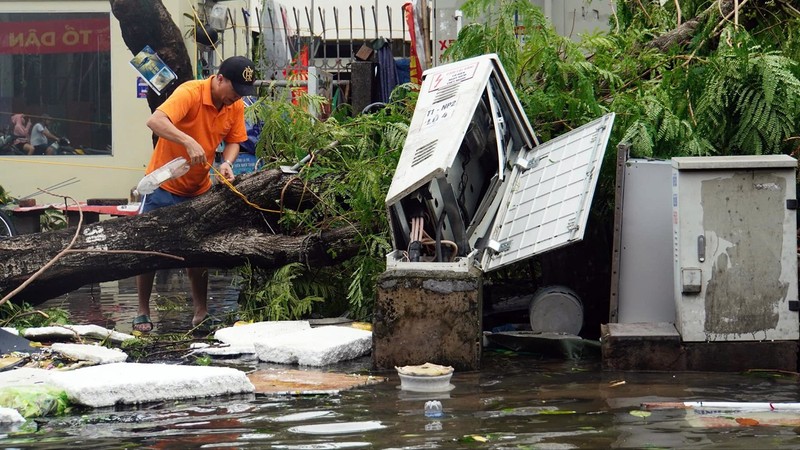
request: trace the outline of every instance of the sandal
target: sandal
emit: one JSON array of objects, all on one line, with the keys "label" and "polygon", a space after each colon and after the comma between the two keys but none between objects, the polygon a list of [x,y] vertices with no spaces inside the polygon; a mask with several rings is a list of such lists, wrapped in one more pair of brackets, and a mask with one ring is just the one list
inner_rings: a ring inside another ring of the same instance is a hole
[{"label": "sandal", "polygon": [[133,319],[132,324],[132,330],[137,331],[141,333],[148,333],[153,330],[154,326],[149,316],[145,314],[137,316]]}]

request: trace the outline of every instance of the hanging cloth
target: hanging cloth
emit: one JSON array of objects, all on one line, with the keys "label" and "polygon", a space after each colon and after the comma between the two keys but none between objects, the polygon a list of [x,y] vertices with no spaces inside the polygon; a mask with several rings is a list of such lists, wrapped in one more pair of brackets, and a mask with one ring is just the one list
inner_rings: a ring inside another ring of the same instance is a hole
[{"label": "hanging cloth", "polygon": [[379,101],[387,104],[390,100],[391,91],[398,85],[398,80],[396,64],[390,48],[391,46],[387,43],[377,50],[378,62],[378,73],[379,95]]}]

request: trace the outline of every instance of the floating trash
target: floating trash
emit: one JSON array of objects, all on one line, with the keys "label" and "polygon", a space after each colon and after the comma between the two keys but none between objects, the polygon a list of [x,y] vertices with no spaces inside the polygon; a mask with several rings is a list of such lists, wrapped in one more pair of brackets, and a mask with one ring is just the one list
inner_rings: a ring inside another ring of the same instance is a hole
[{"label": "floating trash", "polygon": [[399,376],[401,381],[400,389],[409,391],[422,392],[440,392],[452,390],[455,387],[449,383],[454,370],[451,366],[444,366],[426,362],[424,365],[396,367]]},{"label": "floating trash", "polygon": [[275,419],[271,419],[277,422],[287,422],[308,420],[326,416],[332,416],[334,412],[330,411],[306,411],[308,412],[303,412],[285,415],[273,418]]},{"label": "floating trash", "polygon": [[320,424],[299,426],[289,428],[288,431],[294,433],[298,433],[318,435],[332,435],[354,433],[358,433],[386,428],[380,421],[365,421],[361,422],[340,422]]},{"label": "floating trash", "polygon": [[433,400],[431,401],[427,401],[424,406],[424,416],[431,418],[437,418],[443,416],[443,410],[441,402],[437,400]]}]

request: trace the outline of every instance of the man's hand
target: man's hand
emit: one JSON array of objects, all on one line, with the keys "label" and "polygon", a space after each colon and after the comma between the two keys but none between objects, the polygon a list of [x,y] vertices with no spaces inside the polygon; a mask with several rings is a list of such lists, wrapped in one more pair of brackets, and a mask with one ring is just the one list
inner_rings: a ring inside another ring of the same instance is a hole
[{"label": "man's hand", "polygon": [[201,145],[194,139],[190,139],[186,146],[187,153],[190,159],[189,162],[192,165],[198,164],[205,165],[207,162],[206,154]]},{"label": "man's hand", "polygon": [[186,148],[189,159],[189,164],[193,165],[200,164],[205,165],[208,163],[205,152],[200,144],[192,137],[178,129],[164,112],[160,110],[156,110],[150,117],[147,122],[147,126],[158,136],[183,145]]},{"label": "man's hand", "polygon": [[235,176],[232,169],[231,165],[227,162],[223,162],[219,167],[218,172],[219,170],[220,175],[230,182],[234,180]]}]

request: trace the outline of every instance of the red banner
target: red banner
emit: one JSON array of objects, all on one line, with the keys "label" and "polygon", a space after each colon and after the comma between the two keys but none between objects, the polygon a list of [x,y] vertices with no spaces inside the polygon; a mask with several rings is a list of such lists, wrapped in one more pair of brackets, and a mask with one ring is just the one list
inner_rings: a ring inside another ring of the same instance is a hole
[{"label": "red banner", "polygon": [[413,7],[411,3],[405,3],[403,6],[403,10],[405,18],[409,31],[411,44],[410,47],[410,81],[421,86],[422,78],[422,70],[417,49],[417,38],[415,28],[415,21]]},{"label": "red banner", "polygon": [[58,53],[107,52],[110,48],[110,18],[99,18],[97,19],[85,19],[15,22],[4,22],[0,34],[0,54],[33,54]]}]

